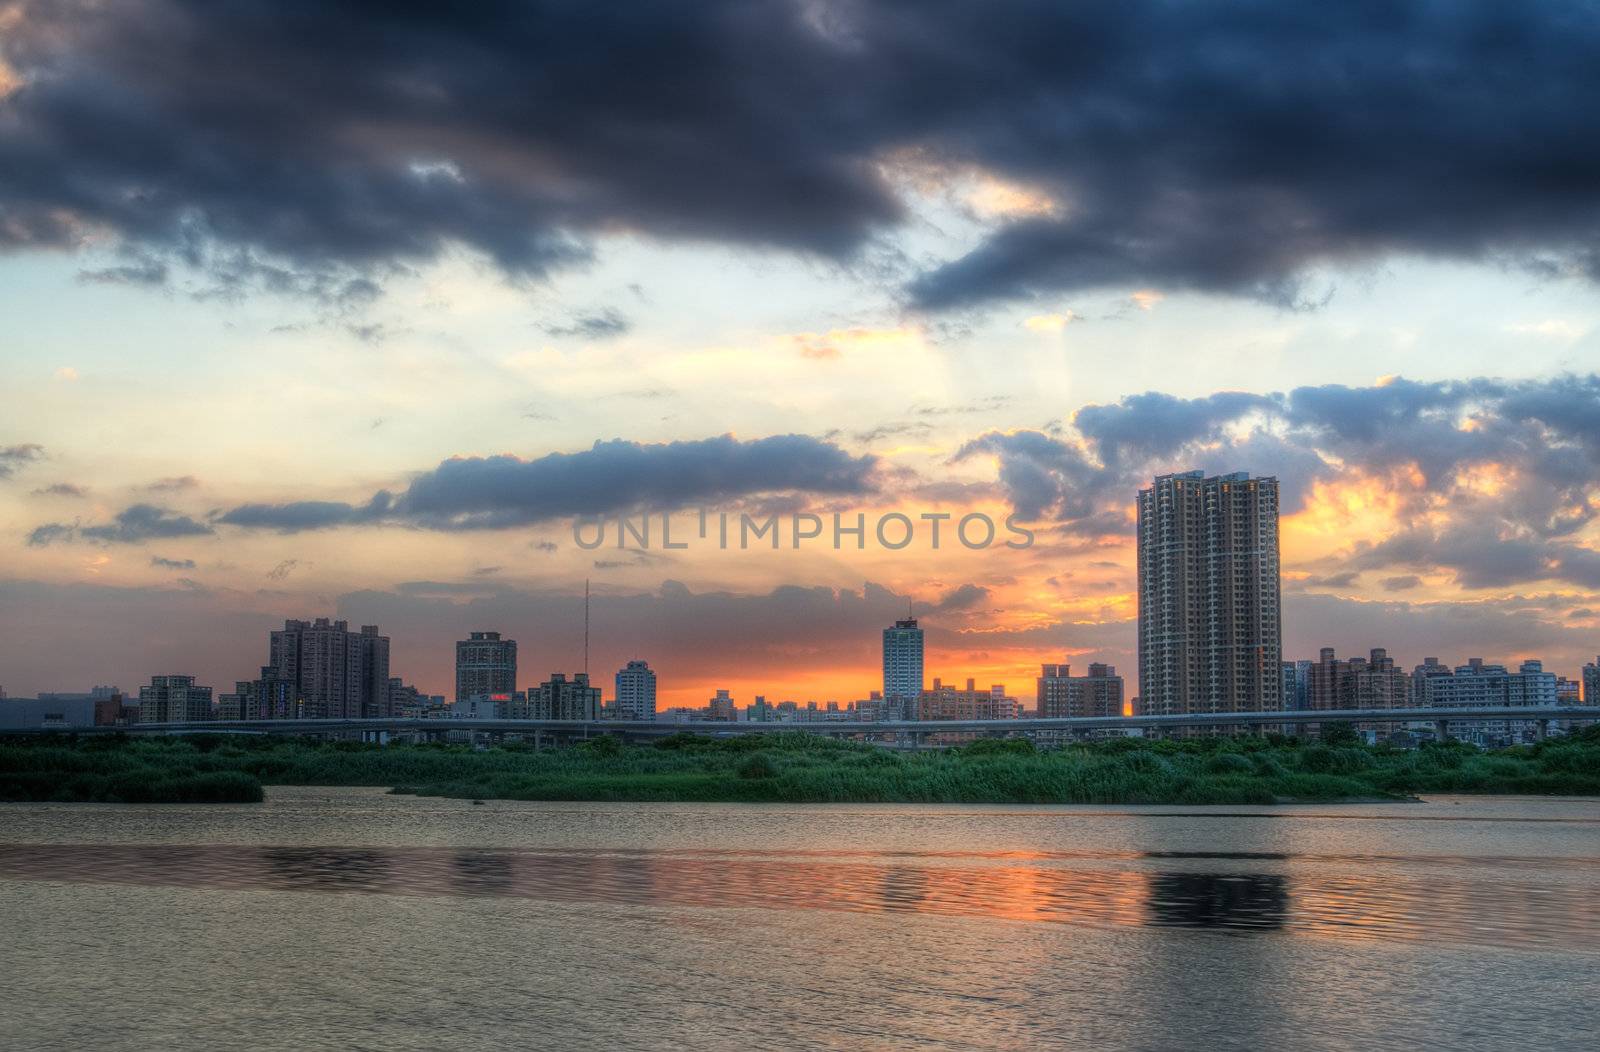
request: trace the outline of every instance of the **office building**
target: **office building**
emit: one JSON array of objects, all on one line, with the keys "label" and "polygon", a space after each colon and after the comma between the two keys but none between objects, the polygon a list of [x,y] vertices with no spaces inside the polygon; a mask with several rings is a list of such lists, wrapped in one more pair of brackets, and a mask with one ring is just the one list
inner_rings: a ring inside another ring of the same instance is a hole
[{"label": "office building", "polygon": [[883,629],[883,695],[886,712],[906,713],[914,706],[924,689],[924,635],[915,618],[908,617],[895,622],[894,627]]},{"label": "office building", "polygon": [[264,679],[286,682],[294,715],[300,718],[365,718],[389,716],[389,639],[379,634],[377,626],[362,626],[358,632],[350,632],[347,622],[319,618],[312,622],[287,620],[284,629],[271,632],[269,664],[263,671]]},{"label": "office building", "polygon": [[536,689],[530,689],[527,693],[530,718],[564,720],[599,720],[601,706],[601,691],[596,687],[591,687],[587,673],[578,673],[569,681],[564,674],[556,673]]},{"label": "office building", "polygon": [[140,687],[139,723],[159,723],[209,720],[213,718],[211,687],[196,686],[194,676],[154,676],[150,685]]},{"label": "office building", "polygon": [[1157,477],[1138,497],[1139,684],[1141,714],[1158,715],[1241,711],[1274,711],[1283,708],[1277,479],[1236,473],[1212,477],[1193,471]]},{"label": "office building", "polygon": [[615,679],[615,717],[624,720],[652,720],[656,719],[657,693],[657,676],[644,660],[630,660],[625,667],[617,672]]},{"label": "office building", "polygon": [[508,695],[516,691],[517,667],[517,644],[514,640],[502,639],[500,632],[482,631],[471,631],[468,639],[456,642],[455,674],[456,678],[455,701],[459,702],[478,696]]},{"label": "office building", "polygon": [[1585,705],[1600,705],[1600,656],[1595,662],[1587,663],[1583,666],[1581,674],[1581,703]]},{"label": "office building", "polygon": [[1036,688],[1038,714],[1041,718],[1118,717],[1124,715],[1124,682],[1113,666],[1099,663],[1089,664],[1087,676],[1071,677],[1069,664],[1043,664]]}]

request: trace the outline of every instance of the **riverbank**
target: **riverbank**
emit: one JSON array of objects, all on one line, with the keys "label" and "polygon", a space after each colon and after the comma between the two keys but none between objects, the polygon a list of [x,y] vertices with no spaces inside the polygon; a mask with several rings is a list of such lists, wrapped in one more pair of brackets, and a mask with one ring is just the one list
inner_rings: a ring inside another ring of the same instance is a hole
[{"label": "riverbank", "polygon": [[1600,727],[1574,735],[1492,753],[1453,743],[1406,750],[1266,737],[1157,742],[1130,738],[1039,752],[1023,740],[983,740],[960,748],[906,752],[792,732],[719,739],[682,734],[647,745],[625,745],[608,736],[571,748],[536,750],[520,743],[484,750],[445,745],[374,745],[289,738],[214,735],[175,738],[104,737],[24,739],[0,743],[0,801],[259,802],[265,785],[383,786],[397,793],[473,799],[604,801],[1239,804],[1403,799],[1421,793],[1458,793],[1600,795]]}]

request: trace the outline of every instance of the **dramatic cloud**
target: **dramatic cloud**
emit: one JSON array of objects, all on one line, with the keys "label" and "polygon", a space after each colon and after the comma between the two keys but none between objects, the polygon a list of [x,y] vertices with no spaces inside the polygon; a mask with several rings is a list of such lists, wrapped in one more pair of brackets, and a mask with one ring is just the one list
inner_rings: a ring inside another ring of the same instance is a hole
[{"label": "dramatic cloud", "polygon": [[21,466],[37,459],[42,455],[43,446],[33,443],[0,448],[0,479],[10,479]]},{"label": "dramatic cloud", "polygon": [[1284,511],[1298,511],[1316,482],[1344,483],[1395,497],[1399,530],[1381,541],[1360,543],[1352,552],[1351,570],[1448,568],[1466,588],[1493,588],[1533,580],[1559,579],[1590,587],[1600,581],[1600,556],[1581,536],[1600,516],[1600,375],[1529,381],[1474,380],[1424,383],[1396,379],[1370,387],[1316,386],[1268,395],[1227,392],[1190,400],[1152,392],[1079,410],[1069,432],[989,432],[967,443],[955,454],[957,462],[988,454],[996,459],[998,481],[1019,515],[1053,519],[1082,534],[1127,529],[1124,513],[1134,490],[1156,473],[1199,467],[1209,471],[1247,470],[1281,477]]},{"label": "dramatic cloud", "polygon": [[877,461],[872,456],[853,456],[832,444],[798,434],[745,441],[726,435],[702,440],[647,444],[617,440],[599,443],[580,453],[553,453],[531,461],[512,456],[452,458],[414,479],[399,496],[380,491],[365,506],[323,501],[243,505],[218,516],[219,523],[289,532],[390,519],[438,529],[499,528],[567,518],[604,515],[636,509],[660,510],[678,508],[696,501],[714,501],[771,493],[858,494],[872,491]]},{"label": "dramatic cloud", "polygon": [[1240,392],[1221,392],[1201,398],[1185,399],[1155,392],[1129,396],[1116,405],[1093,405],[1083,408],[1072,419],[1077,431],[1094,444],[1100,460],[1108,467],[1116,467],[1127,461],[1138,463],[1168,455],[1197,441],[1217,439],[1223,426],[1235,422],[1253,410],[1268,410],[1276,405],[1270,397]]},{"label": "dramatic cloud", "polygon": [[1091,286],[1211,289],[1306,305],[1308,268],[1402,254],[1522,263],[1545,273],[1600,273],[1600,149],[1592,130],[1592,100],[1600,94],[1600,24],[1581,0],[1526,5],[1399,3],[1274,6],[1251,2],[1019,3],[999,18],[985,6],[946,0],[762,0],[628,6],[491,2],[444,9],[340,3],[61,0],[23,5],[0,48],[9,79],[0,106],[0,245],[78,246],[105,232],[122,239],[130,262],[85,274],[88,280],[159,282],[168,260],[208,268],[220,296],[252,284],[339,300],[351,285],[465,244],[513,275],[535,276],[589,258],[597,234],[626,229],[658,238],[756,245],[844,259],[909,216],[899,166],[980,172],[987,185],[1026,187],[1028,206],[985,210],[999,227],[973,251],[915,278],[908,293],[921,307],[940,308]]}]

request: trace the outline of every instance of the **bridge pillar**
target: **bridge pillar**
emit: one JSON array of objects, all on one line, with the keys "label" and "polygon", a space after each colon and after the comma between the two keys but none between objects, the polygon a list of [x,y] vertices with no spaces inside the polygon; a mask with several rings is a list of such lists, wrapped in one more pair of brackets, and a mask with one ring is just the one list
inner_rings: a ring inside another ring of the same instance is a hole
[{"label": "bridge pillar", "polygon": [[1547,718],[1542,718],[1535,721],[1536,727],[1536,740],[1541,742],[1545,740],[1548,735],[1550,720]]},{"label": "bridge pillar", "polygon": [[1442,743],[1449,740],[1449,721],[1445,719],[1436,719],[1435,726],[1437,740]]}]

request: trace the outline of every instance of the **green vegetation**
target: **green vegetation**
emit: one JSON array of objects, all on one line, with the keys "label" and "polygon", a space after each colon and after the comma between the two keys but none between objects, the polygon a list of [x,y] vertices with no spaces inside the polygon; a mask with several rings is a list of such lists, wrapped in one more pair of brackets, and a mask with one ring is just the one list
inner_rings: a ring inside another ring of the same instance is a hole
[{"label": "green vegetation", "polygon": [[262,800],[262,785],[351,785],[392,787],[398,793],[481,799],[651,801],[1231,804],[1397,798],[1419,793],[1600,794],[1600,726],[1578,734],[1490,754],[1455,742],[1412,751],[1268,737],[1152,742],[1132,738],[1038,752],[1025,740],[980,740],[961,748],[904,753],[797,732],[716,739],[684,734],[637,747],[606,736],[575,747],[540,751],[515,743],[485,750],[443,745],[368,745],[281,737],[195,736],[180,738],[107,737],[20,739],[0,743],[0,801],[249,802]]}]

